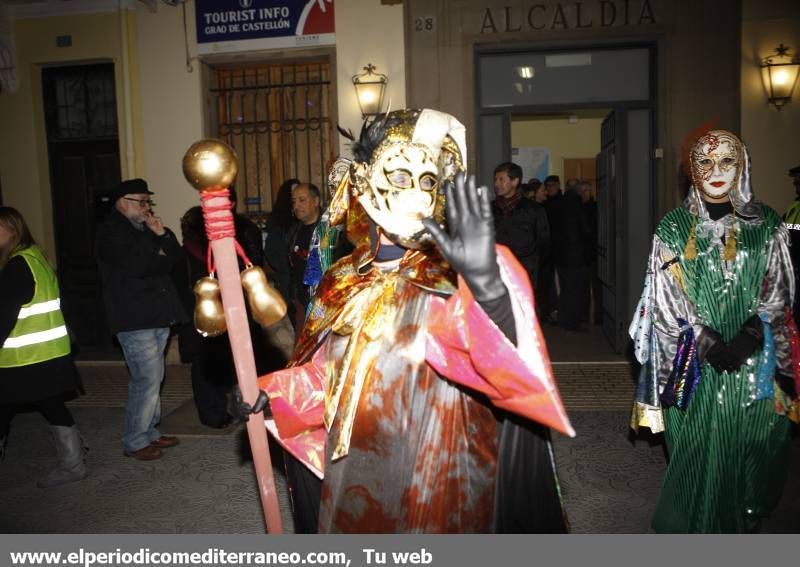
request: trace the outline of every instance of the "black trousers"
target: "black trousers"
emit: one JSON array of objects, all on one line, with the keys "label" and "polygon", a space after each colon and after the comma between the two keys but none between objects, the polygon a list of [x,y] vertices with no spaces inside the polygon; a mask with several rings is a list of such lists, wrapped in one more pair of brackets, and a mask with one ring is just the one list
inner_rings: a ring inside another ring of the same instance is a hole
[{"label": "black trousers", "polygon": [[234,383],[235,375],[233,360],[227,335],[203,339],[193,361],[191,370],[192,386],[196,408],[200,422],[211,427],[223,425],[229,418],[227,410],[227,395]]},{"label": "black trousers", "polygon": [[[192,364],[191,373],[193,394],[199,419],[204,424],[212,427],[222,425],[229,419],[228,408],[228,395],[236,381],[236,372],[228,335],[224,334],[217,337],[202,338],[192,329],[199,341],[188,349],[191,353]],[[265,336],[260,326],[250,320],[250,331],[257,372],[259,376],[283,367],[285,362],[277,349],[268,349]]]},{"label": "black trousers", "polygon": [[321,494],[322,481],[314,475],[299,461],[285,451],[284,458],[293,511],[295,533],[317,533]]},{"label": "black trousers", "polygon": [[538,274],[538,281],[536,286],[536,301],[538,314],[539,318],[546,321],[552,312],[558,309],[558,292],[555,283],[555,267],[552,258],[542,258]]},{"label": "black trousers", "polygon": [[16,414],[31,411],[37,411],[44,416],[48,423],[52,426],[61,426],[70,427],[75,424],[73,417],[65,405],[63,396],[61,394],[46,399],[24,404],[0,404],[0,437],[4,437],[8,436],[11,421]]},{"label": "black trousers", "polygon": [[588,305],[589,287],[585,266],[578,264],[563,264],[558,266],[558,270],[560,287],[558,317],[559,326],[566,330],[574,330],[582,319],[582,308]]}]

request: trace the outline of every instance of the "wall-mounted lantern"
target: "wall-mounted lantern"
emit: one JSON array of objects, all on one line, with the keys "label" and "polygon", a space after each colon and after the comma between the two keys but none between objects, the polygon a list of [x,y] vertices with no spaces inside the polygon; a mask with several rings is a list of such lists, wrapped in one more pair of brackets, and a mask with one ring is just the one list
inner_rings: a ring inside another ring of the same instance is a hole
[{"label": "wall-mounted lantern", "polygon": [[388,81],[387,75],[374,72],[376,67],[369,62],[367,66],[363,67],[364,72],[353,76],[352,81],[355,89],[358,102],[362,113],[362,117],[373,116],[381,112],[385,88]]},{"label": "wall-mounted lantern", "polygon": [[782,106],[791,101],[792,94],[795,87],[800,69],[800,61],[787,55],[790,48],[781,43],[775,50],[775,54],[767,57],[761,62],[762,78],[767,95],[768,102],[772,104],[779,110]]}]

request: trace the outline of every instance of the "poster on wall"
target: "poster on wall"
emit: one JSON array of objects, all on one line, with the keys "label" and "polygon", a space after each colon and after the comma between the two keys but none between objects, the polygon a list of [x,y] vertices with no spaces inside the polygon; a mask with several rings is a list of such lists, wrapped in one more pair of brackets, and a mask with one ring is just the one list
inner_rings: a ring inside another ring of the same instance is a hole
[{"label": "poster on wall", "polygon": [[334,0],[195,0],[198,53],[202,55],[206,54],[327,45],[335,44]]},{"label": "poster on wall", "polygon": [[516,147],[512,149],[512,161],[520,166],[523,171],[523,182],[526,182],[532,178],[536,178],[542,181],[549,175],[550,152],[547,148],[525,147]]}]

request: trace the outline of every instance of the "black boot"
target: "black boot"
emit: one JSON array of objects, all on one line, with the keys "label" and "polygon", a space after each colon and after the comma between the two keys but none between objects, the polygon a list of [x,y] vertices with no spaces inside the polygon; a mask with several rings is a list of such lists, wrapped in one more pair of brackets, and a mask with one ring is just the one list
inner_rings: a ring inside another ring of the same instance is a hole
[{"label": "black boot", "polygon": [[70,427],[62,426],[51,426],[51,429],[60,461],[58,467],[50,472],[45,478],[36,483],[40,487],[50,487],[84,479],[89,474],[85,465],[85,456],[88,449],[85,444],[76,425]]}]

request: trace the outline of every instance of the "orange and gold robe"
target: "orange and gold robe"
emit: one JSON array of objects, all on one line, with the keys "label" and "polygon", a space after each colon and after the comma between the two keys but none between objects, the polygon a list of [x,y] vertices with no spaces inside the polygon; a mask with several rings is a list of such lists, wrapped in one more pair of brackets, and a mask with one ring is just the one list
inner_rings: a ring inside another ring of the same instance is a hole
[{"label": "orange and gold robe", "polygon": [[508,250],[498,246],[501,275],[510,293],[519,348],[510,342],[473,299],[467,287],[434,251],[409,251],[392,271],[357,262],[358,253],[338,261],[322,280],[289,368],[261,377],[259,386],[269,394],[274,423],[267,426],[288,451],[323,479],[319,524],[320,532],[433,532],[489,532],[493,524],[498,446],[497,412],[513,413],[569,435],[574,435],[555,384],[543,338],[537,321],[527,275]]}]

